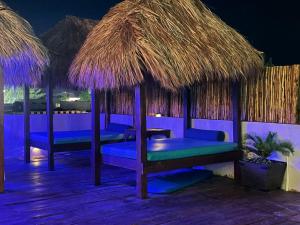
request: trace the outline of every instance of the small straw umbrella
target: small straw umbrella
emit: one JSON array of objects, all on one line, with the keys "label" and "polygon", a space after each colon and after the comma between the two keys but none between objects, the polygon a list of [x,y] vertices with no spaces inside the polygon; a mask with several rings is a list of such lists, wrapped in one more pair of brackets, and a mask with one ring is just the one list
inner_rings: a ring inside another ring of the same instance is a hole
[{"label": "small straw umbrella", "polygon": [[[138,197],[145,197],[146,183],[145,176],[142,172],[147,160],[146,156],[145,129],[146,125],[145,114],[145,94],[144,85],[149,80],[153,80],[159,83],[164,88],[175,91],[201,81],[228,80],[233,82],[261,74],[263,64],[262,53],[253,48],[245,38],[225,23],[198,0],[178,0],[174,1],[158,0],[124,0],[109,11],[89,35],[70,68],[69,77],[73,84],[79,87],[92,88],[96,90],[119,89],[123,87],[136,87],[135,98],[136,105],[135,116],[137,135],[137,169]],[[99,184],[99,159],[99,142],[93,145],[91,160],[94,168],[93,175],[95,184]],[[240,127],[239,110],[234,113],[234,128],[235,132],[234,139],[240,139]],[[238,91],[234,96],[236,109],[238,106],[240,93]],[[189,115],[187,97],[185,97],[185,118]],[[95,120],[93,130],[97,132],[99,120]],[[92,111],[98,113],[95,97]],[[239,83],[235,83],[235,89],[239,90]],[[187,127],[189,123],[185,120],[183,127]],[[188,90],[184,94],[188,97]],[[92,135],[99,136],[98,132]]]},{"label": "small straw umbrella", "polygon": [[68,71],[71,64],[74,58],[82,46],[88,34],[94,27],[99,21],[94,20],[81,18],[73,16],[66,16],[63,20],[59,21],[56,25],[43,34],[41,36],[42,43],[45,45],[49,52],[50,58],[50,65],[47,71],[50,74],[53,87],[64,88],[75,88],[71,84],[68,79]]},{"label": "small straw umbrella", "polygon": [[46,50],[36,36],[35,36],[29,23],[14,12],[0,0],[0,192],[4,192],[4,105],[3,92],[4,84],[9,86],[32,85],[34,86],[40,83],[43,72],[49,61]]}]

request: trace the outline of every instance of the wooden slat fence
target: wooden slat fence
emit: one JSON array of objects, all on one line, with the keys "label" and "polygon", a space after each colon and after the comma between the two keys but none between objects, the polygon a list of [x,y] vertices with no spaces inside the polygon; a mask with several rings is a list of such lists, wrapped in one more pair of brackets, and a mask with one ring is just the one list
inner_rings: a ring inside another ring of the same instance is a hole
[{"label": "wooden slat fence", "polygon": [[297,124],[297,104],[299,97],[298,91],[299,87],[300,65],[294,65],[292,66],[281,66],[267,67],[263,76],[244,83],[243,88],[243,98],[242,118],[244,121],[265,122],[292,124]]},{"label": "wooden slat fence", "polygon": [[[295,124],[300,122],[300,102],[299,98],[300,92],[299,84],[300,70],[300,65],[294,65],[292,66],[282,66],[266,67],[263,76],[242,83],[242,120],[247,121]],[[217,120],[232,120],[231,99],[231,86],[230,82],[222,81],[224,82],[211,82],[194,85],[191,89],[191,114],[192,118],[197,118]],[[153,115],[157,113],[165,116],[178,117],[182,117],[183,113],[181,92],[175,93],[171,93],[161,88],[156,84],[147,87],[147,115]],[[121,114],[133,114],[134,93],[130,90],[121,90],[113,93],[112,109],[112,113]]]}]

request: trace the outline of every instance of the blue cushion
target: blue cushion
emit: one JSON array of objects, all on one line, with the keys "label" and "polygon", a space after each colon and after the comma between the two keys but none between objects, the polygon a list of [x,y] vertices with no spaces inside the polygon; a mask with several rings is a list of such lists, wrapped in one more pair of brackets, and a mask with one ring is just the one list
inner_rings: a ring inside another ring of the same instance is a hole
[{"label": "blue cushion", "polygon": [[[73,131],[55,131],[54,134],[54,144],[66,144],[73,143],[90,142],[91,140],[92,134],[91,130],[77,130]],[[124,133],[115,131],[101,130],[100,133],[100,140],[103,141],[116,141],[124,139]],[[48,132],[31,132],[30,135],[31,141],[33,141],[41,143],[47,143],[48,138],[47,133]]]},{"label": "blue cushion", "polygon": [[191,129],[187,129],[185,134],[185,138],[192,138],[200,140],[213,141],[224,141],[225,139],[225,133],[222,131],[206,130],[190,128]]},{"label": "blue cushion", "polygon": [[183,170],[178,170],[166,173],[160,174],[154,177],[150,177],[148,181],[148,191],[149,193],[158,194],[165,194],[174,192],[185,188],[196,184],[200,182],[208,179],[212,177],[213,175],[212,171],[203,170],[187,169],[181,169]]}]

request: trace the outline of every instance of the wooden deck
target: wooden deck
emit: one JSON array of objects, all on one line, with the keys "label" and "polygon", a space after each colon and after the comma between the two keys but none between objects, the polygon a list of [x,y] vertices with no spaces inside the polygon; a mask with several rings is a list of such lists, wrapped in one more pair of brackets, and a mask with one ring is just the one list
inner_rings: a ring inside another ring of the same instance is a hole
[{"label": "wooden deck", "polygon": [[206,224],[216,224],[220,225],[231,224],[237,225],[242,224],[281,224],[285,225],[300,224],[300,193],[287,193],[280,191],[268,193],[247,190],[234,184],[232,180],[219,177],[215,177],[210,180],[174,194],[166,195],[152,195],[146,200],[140,200],[135,197],[135,187],[132,185],[135,179],[135,174],[131,171],[108,166],[104,166],[102,186],[95,187],[91,184],[88,152],[75,152],[70,155],[62,154],[57,157],[56,171],[48,172],[47,161],[39,161],[25,165],[22,159],[12,159],[6,160],[6,193],[0,195],[0,224],[110,224],[132,225],[137,224],[185,224],[195,224],[199,225]]}]

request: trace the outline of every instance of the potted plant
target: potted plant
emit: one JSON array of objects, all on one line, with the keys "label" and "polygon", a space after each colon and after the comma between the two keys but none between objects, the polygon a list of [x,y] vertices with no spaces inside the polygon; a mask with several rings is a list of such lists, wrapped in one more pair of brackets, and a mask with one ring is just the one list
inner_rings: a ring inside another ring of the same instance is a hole
[{"label": "potted plant", "polygon": [[275,152],[279,152],[286,156],[294,152],[293,146],[290,142],[286,141],[282,141],[278,139],[278,134],[270,131],[265,139],[264,139],[259,136],[249,134],[245,135],[244,148],[246,155],[245,159],[241,161],[241,177],[242,185],[257,188],[261,190],[268,191],[280,188],[282,184],[286,168],[286,164],[287,163],[268,159]]}]

